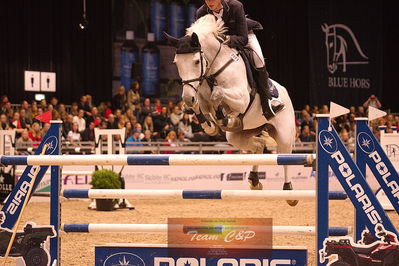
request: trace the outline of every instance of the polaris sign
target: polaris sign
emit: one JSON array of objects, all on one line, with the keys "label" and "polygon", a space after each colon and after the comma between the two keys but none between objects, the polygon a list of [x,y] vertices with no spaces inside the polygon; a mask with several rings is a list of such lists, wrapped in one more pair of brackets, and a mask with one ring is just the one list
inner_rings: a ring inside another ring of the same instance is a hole
[{"label": "polaris sign", "polygon": [[[290,265],[303,266],[307,265],[307,250],[304,248],[292,247],[288,248],[266,249],[218,249],[223,251],[219,256],[212,252],[212,248],[187,248],[183,247],[179,248],[167,248],[165,244],[165,247],[153,247],[147,246],[141,247],[139,246],[135,247],[101,246],[95,248],[95,266],[125,265],[154,266],[251,266],[279,266]],[[201,254],[201,256],[195,256],[196,253]],[[250,257],[248,254],[255,255]],[[184,256],[189,254],[192,256]],[[225,256],[227,254],[232,256]]]}]

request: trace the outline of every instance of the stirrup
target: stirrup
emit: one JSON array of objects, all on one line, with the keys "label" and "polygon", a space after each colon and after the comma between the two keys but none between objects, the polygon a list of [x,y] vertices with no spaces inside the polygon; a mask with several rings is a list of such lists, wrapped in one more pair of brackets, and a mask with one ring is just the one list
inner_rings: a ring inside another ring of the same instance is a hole
[{"label": "stirrup", "polygon": [[[285,105],[279,100],[276,98],[266,100],[268,101],[265,107],[264,106],[264,112],[263,114],[267,120],[269,120],[273,118],[277,113],[284,109],[285,109]],[[267,111],[265,111],[266,108]]]},{"label": "stirrup", "polygon": [[276,98],[273,98],[268,100],[269,107],[274,117],[278,112],[279,112],[286,108],[283,102]]}]

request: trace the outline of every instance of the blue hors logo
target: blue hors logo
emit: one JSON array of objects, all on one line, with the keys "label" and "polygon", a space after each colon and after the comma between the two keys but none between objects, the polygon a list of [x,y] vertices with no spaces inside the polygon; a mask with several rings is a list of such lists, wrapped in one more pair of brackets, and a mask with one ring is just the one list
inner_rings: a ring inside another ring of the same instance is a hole
[{"label": "blue hors logo", "polygon": [[319,141],[320,145],[326,152],[331,154],[335,153],[338,149],[337,141],[336,140],[332,133],[326,130],[322,130],[319,135]]},{"label": "blue hors logo", "polygon": [[364,152],[368,154],[372,153],[375,149],[375,145],[374,142],[370,136],[366,133],[364,132],[362,132],[358,134],[357,139],[358,145],[361,149]]},{"label": "blue hors logo", "polygon": [[49,155],[53,154],[56,150],[58,146],[58,139],[54,136],[50,136],[44,141],[44,145],[45,144],[49,145],[47,147],[46,154]]},{"label": "blue hors logo", "polygon": [[107,258],[104,262],[103,266],[145,266],[145,264],[143,260],[138,256],[134,254],[126,252],[119,252],[121,253],[116,253]]},{"label": "blue hors logo", "polygon": [[[289,259],[244,259],[224,258],[220,258],[217,262],[217,266],[231,265],[250,266],[248,265],[271,266],[296,265],[297,261]],[[176,259],[168,257],[155,257],[153,266],[206,266],[207,262],[206,258],[180,258]]]}]

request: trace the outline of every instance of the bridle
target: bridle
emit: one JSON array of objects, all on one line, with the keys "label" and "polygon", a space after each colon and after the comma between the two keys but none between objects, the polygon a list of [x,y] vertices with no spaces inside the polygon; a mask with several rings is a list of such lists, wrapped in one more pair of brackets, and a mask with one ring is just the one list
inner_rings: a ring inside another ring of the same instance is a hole
[{"label": "bridle", "polygon": [[[198,93],[198,89],[202,84],[204,80],[206,80],[212,92],[214,86],[217,85],[216,77],[224,71],[229,65],[235,61],[238,61],[239,56],[240,52],[237,52],[237,54],[232,54],[230,60],[225,63],[221,68],[214,73],[213,74],[209,74],[210,71],[216,59],[220,53],[222,47],[222,43],[221,42],[218,50],[215,56],[212,60],[210,64],[204,55],[204,53],[201,48],[200,53],[201,73],[199,77],[197,78],[187,80],[183,80],[181,81],[182,85],[187,85],[194,89],[195,92]],[[198,81],[199,81],[199,85],[196,87],[190,83]],[[205,61],[206,65],[206,69],[204,71],[204,66],[203,62]]]}]

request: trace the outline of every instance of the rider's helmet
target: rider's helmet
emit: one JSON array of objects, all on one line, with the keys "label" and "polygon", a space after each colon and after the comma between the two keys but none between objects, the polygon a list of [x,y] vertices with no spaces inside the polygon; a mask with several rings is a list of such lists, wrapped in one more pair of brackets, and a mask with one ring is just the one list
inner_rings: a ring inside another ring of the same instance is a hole
[{"label": "rider's helmet", "polygon": [[378,224],[375,229],[376,235],[379,236],[384,236],[386,235],[386,231],[383,225],[379,224]]}]

